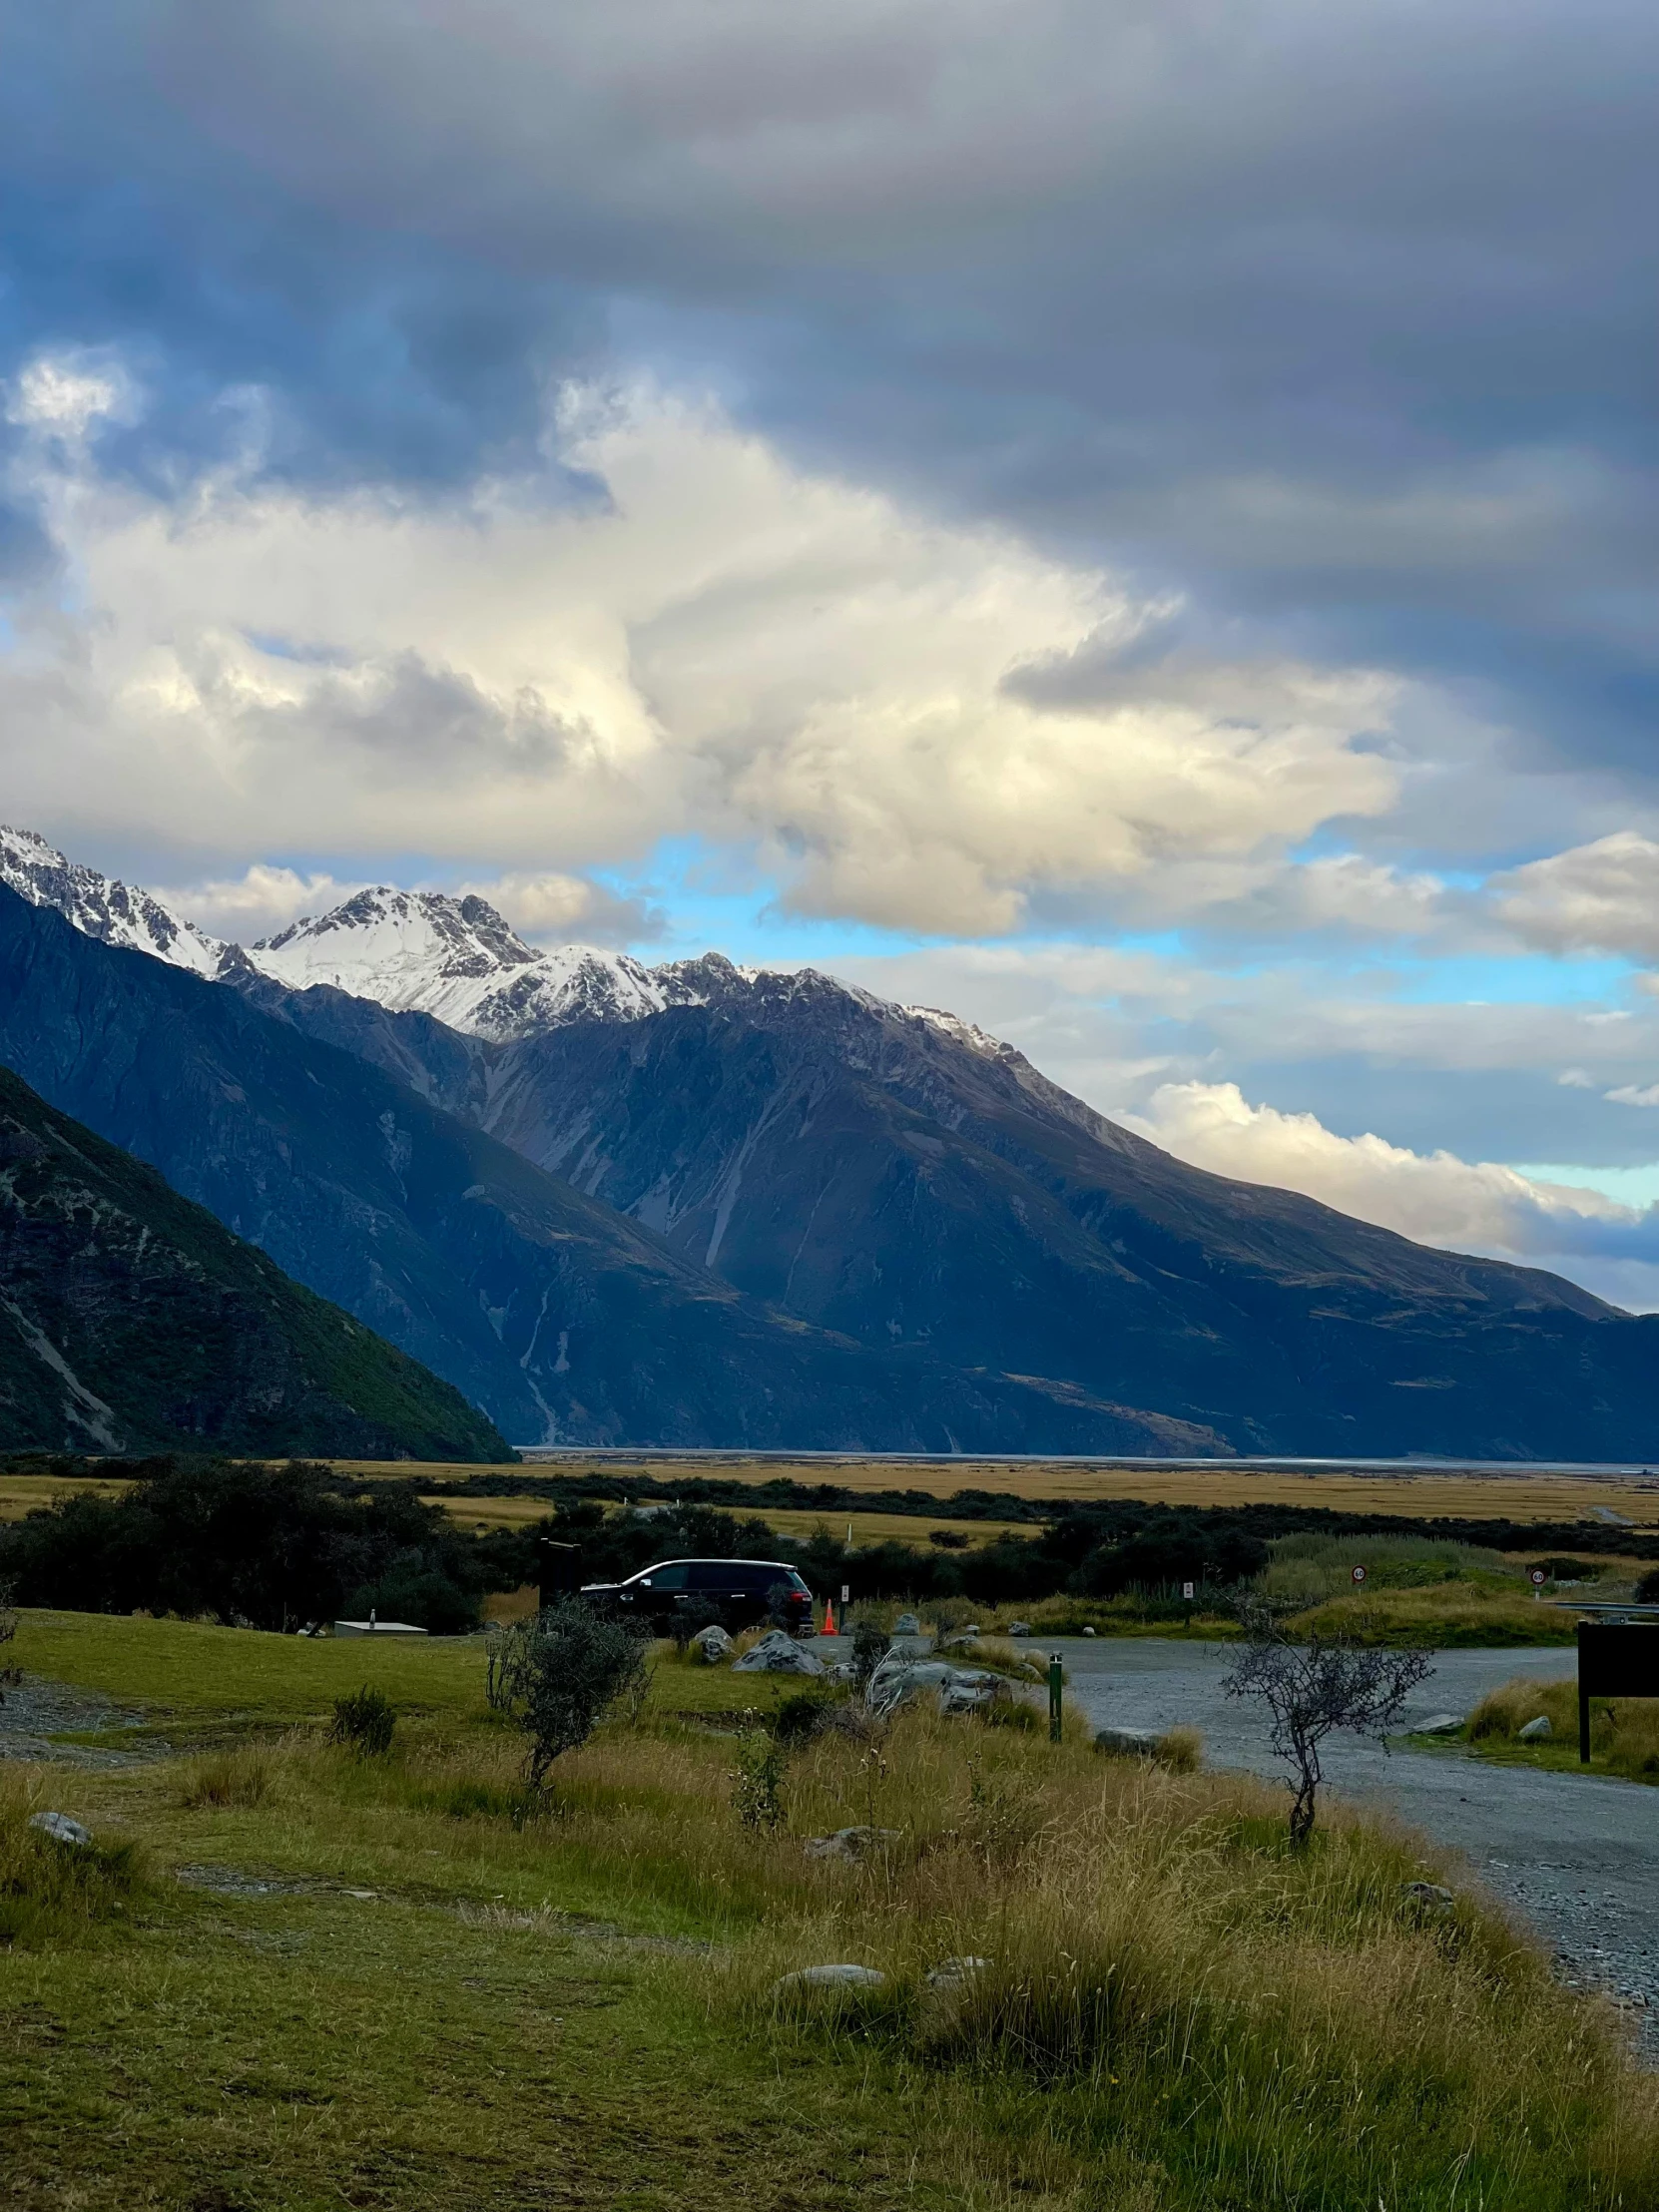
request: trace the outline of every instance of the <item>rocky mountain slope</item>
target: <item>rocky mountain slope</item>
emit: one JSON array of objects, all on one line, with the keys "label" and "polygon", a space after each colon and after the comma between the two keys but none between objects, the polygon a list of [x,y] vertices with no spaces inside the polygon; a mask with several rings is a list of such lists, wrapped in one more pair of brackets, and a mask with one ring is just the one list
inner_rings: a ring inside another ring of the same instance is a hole
[{"label": "rocky mountain slope", "polygon": [[271,1260],[168,1187],[160,1175],[49,1106],[11,1072],[0,1067],[0,1435],[6,1446],[106,1451],[194,1448],[241,1453],[495,1460],[509,1456],[502,1438],[457,1392],[345,1315],[286,1278]]},{"label": "rocky mountain slope", "polygon": [[[0,1055],[54,1103],[143,1159],[283,1267],[459,1386],[515,1443],[545,1439],[946,1449],[1187,1451],[1226,1448],[1208,1429],[1114,1405],[1068,1382],[963,1370],[923,1348],[865,1349],[754,1303],[637,1224],[429,1102],[380,1069],[264,1012],[238,991],[80,933],[60,916],[0,888]],[[338,996],[313,990],[294,1003]]]},{"label": "rocky mountain slope", "polygon": [[1042,1077],[1019,1054],[947,1014],[888,1004],[826,976],[741,970],[717,955],[653,968],[591,949],[535,954],[484,901],[376,889],[246,954],[223,950],[214,972],[267,1013],[375,1066],[645,1233],[704,1275],[882,1358],[897,1352],[959,1369],[1038,1377],[1107,1404],[1148,1407],[1225,1439],[1233,1448],[1320,1453],[1622,1457],[1659,1450],[1659,1318],[1625,1317],[1561,1278],[1421,1247],[1290,1193],[1202,1174],[1122,1130]]}]

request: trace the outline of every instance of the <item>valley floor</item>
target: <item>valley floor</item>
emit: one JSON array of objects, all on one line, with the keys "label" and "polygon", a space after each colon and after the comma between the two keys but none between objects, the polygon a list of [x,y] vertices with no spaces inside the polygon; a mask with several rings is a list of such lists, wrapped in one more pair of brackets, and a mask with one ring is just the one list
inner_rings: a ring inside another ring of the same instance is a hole
[{"label": "valley floor", "polygon": [[[23,1756],[0,1766],[0,2202],[48,2212],[285,2212],[288,2207],[622,2207],[631,2212],[958,2207],[971,2212],[1410,2212],[1478,2202],[1518,2212],[1619,2212],[1659,2201],[1659,2079],[1630,2068],[1620,2017],[1559,1987],[1543,1958],[1502,1927],[1461,1865],[1408,1833],[1333,1811],[1308,1855],[1286,1853],[1280,1794],[1247,1777],[1179,1774],[1094,1754],[1087,1722],[1200,1721],[1219,1760],[1256,1764],[1260,1749],[1215,1695],[1226,1654],[1203,1644],[1074,1646],[1068,1737],[910,1716],[876,1742],[830,1732],[786,1763],[780,1832],[747,1832],[733,1811],[743,1706],[770,1707],[795,1684],[661,1660],[647,1707],[559,1765],[546,1812],[522,1819],[515,1736],[484,1704],[479,1642],[315,1642],[166,1622],[25,1613],[15,1651],[31,1679],[0,1715]],[[102,1846],[133,1844],[138,1886],[90,1923],[27,1917],[42,1864],[19,1820],[38,1805],[85,1819]],[[1649,1792],[1408,1753],[1382,1777],[1435,1837],[1453,1837],[1432,1777],[1525,1788],[1538,1853],[1585,1808],[1659,1805]],[[330,1700],[368,1680],[400,1710],[392,1754],[363,1760],[323,1741]],[[779,1973],[826,1958],[879,1963],[887,1991],[841,2010],[773,1995]],[[1560,1665],[1559,1654],[1456,1653],[1424,1692],[1454,1707],[1502,1670]],[[803,1839],[857,1822],[894,1831],[892,1847],[858,1864],[810,1860]],[[1451,1916],[1418,1915],[1402,1885],[1421,1876],[1456,1888]],[[968,1986],[929,1987],[925,1969],[968,1952],[990,1962]],[[1379,1776],[1343,1762],[1344,1787],[1371,1790]]]}]

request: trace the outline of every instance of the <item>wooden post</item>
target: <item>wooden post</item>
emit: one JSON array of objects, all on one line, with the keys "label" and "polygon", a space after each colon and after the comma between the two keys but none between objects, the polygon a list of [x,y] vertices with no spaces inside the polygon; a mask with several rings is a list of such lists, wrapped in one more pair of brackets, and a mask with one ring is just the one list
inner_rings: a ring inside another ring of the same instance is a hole
[{"label": "wooden post", "polygon": [[1055,1653],[1050,1656],[1048,1674],[1050,1741],[1055,1744],[1061,1741],[1063,1717],[1063,1662],[1060,1654]]}]

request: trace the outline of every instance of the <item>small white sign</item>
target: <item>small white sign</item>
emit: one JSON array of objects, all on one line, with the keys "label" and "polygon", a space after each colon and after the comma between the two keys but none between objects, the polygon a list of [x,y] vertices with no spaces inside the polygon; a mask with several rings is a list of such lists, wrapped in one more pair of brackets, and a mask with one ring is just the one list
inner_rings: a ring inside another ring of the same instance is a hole
[{"label": "small white sign", "polygon": [[1192,1600],[1195,1596],[1195,1584],[1191,1581],[1185,1581],[1183,1585],[1182,1593],[1185,1600]]},{"label": "small white sign", "polygon": [[840,1590],[840,1596],[843,1607],[849,1600],[850,1593],[849,1585],[843,1584]]},{"label": "small white sign", "polygon": [[1357,1586],[1363,1584],[1367,1578],[1367,1568],[1362,1565],[1356,1565],[1352,1571],[1352,1580]]}]

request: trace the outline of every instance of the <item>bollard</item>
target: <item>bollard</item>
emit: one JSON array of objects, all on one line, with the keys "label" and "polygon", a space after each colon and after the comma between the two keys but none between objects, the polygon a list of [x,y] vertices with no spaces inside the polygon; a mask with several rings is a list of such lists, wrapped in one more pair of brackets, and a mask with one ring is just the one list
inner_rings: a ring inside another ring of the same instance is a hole
[{"label": "bollard", "polygon": [[1060,1654],[1054,1652],[1050,1658],[1048,1670],[1049,1716],[1049,1735],[1051,1743],[1060,1743],[1062,1734],[1062,1712],[1063,1662]]}]

